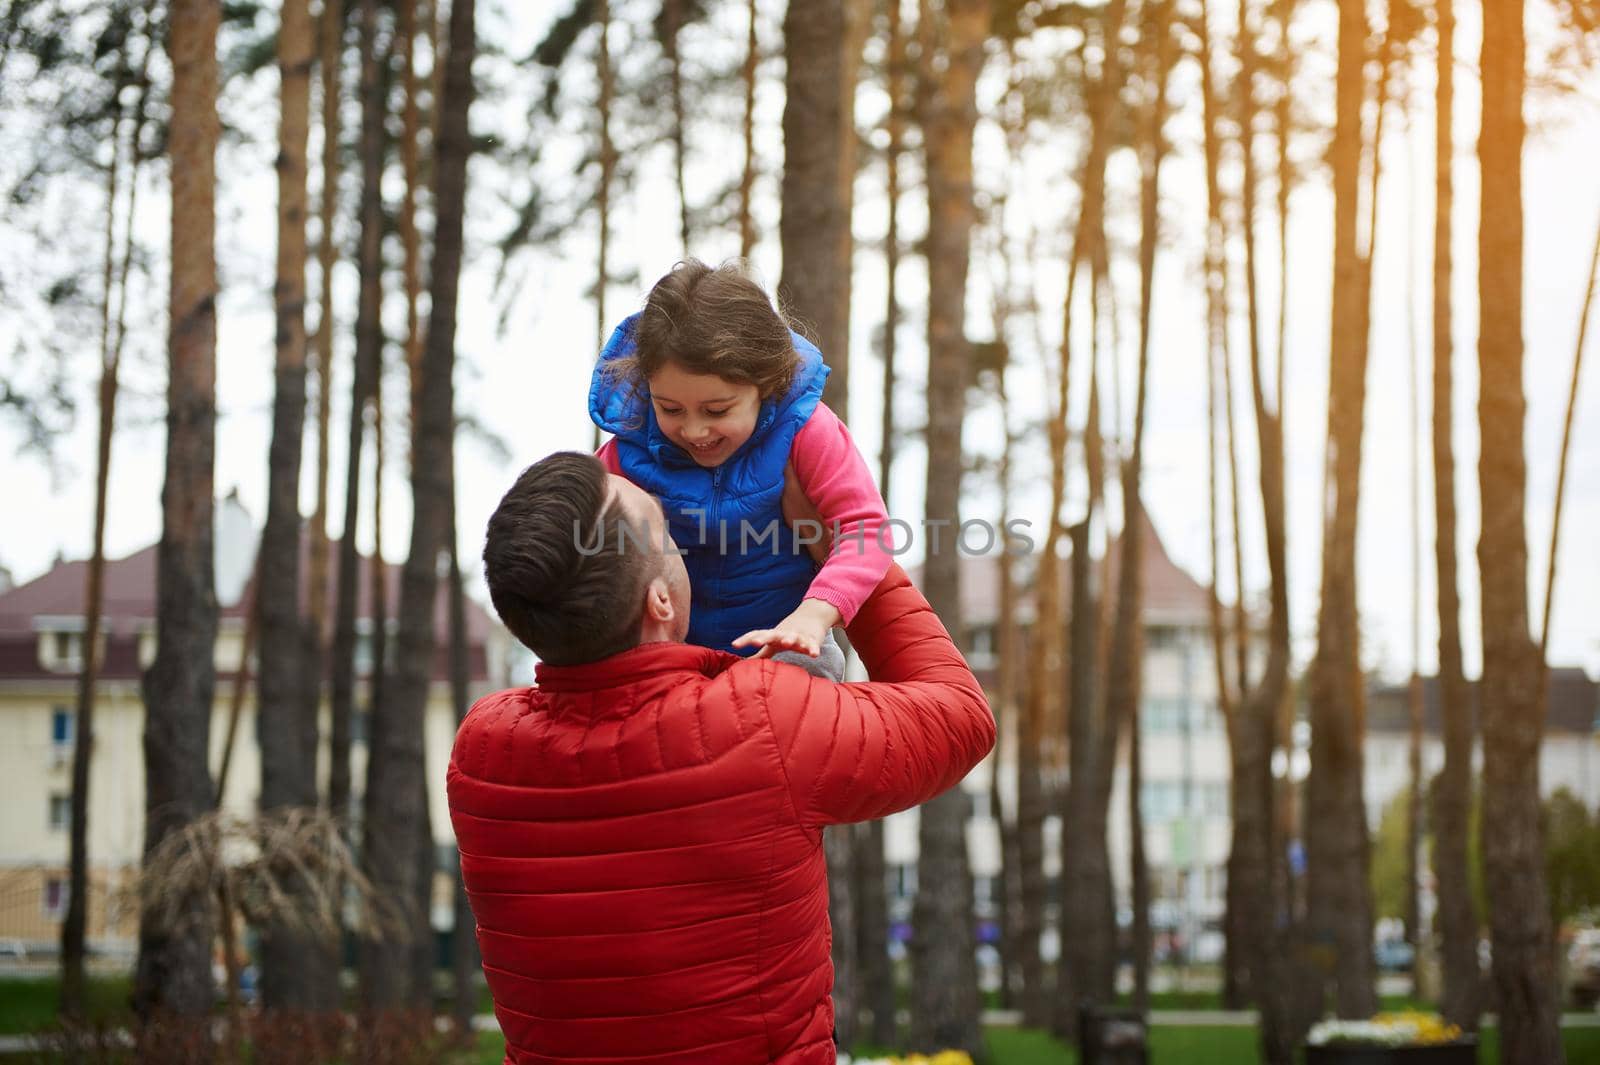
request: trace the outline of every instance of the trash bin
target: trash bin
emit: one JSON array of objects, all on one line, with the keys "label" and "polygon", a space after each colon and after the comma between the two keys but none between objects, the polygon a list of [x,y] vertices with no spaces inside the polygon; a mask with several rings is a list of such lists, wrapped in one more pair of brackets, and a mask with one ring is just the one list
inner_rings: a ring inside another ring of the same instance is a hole
[{"label": "trash bin", "polygon": [[1105,1008],[1086,1004],[1080,1007],[1078,1033],[1080,1065],[1148,1065],[1147,1019],[1142,1012],[1131,1009]]}]

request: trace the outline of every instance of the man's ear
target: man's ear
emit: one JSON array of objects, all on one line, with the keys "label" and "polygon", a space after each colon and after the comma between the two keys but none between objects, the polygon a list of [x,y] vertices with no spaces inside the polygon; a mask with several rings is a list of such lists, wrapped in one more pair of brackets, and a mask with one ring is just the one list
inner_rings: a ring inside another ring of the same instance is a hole
[{"label": "man's ear", "polygon": [[669,623],[676,617],[668,584],[665,578],[659,576],[651,579],[645,591],[645,622]]}]

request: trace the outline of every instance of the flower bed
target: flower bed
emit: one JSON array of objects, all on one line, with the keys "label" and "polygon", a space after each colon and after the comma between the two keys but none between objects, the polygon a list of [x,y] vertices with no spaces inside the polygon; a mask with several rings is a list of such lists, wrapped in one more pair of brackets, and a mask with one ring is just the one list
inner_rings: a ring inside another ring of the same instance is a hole
[{"label": "flower bed", "polygon": [[964,1051],[946,1050],[932,1055],[916,1054],[897,1056],[851,1059],[848,1055],[840,1054],[839,1065],[973,1065],[972,1057]]},{"label": "flower bed", "polygon": [[1458,1027],[1446,1023],[1436,1014],[1408,1011],[1397,1013],[1383,1013],[1365,1021],[1327,1020],[1314,1025],[1307,1037],[1306,1065],[1476,1065],[1477,1038],[1463,1035]]}]

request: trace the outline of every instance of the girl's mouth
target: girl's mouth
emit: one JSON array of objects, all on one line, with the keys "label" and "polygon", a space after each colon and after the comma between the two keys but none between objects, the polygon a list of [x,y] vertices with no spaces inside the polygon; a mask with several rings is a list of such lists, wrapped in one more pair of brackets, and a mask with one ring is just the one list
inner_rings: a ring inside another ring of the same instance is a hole
[{"label": "girl's mouth", "polygon": [[690,443],[689,446],[691,453],[704,456],[712,454],[719,450],[722,446],[724,441],[720,438],[710,443],[702,445]]}]

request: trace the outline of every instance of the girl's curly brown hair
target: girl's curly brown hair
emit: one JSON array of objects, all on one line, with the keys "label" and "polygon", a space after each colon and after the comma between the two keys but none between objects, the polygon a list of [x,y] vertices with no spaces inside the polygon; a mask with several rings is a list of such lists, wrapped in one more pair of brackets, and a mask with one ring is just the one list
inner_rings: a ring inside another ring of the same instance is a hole
[{"label": "girl's curly brown hair", "polygon": [[608,363],[605,370],[616,380],[628,382],[641,396],[648,393],[648,379],[669,362],[691,373],[715,375],[733,383],[755,385],[762,401],[788,392],[800,362],[786,318],[736,259],[714,268],[692,257],[677,263],[652,288],[636,324],[634,354]]}]

